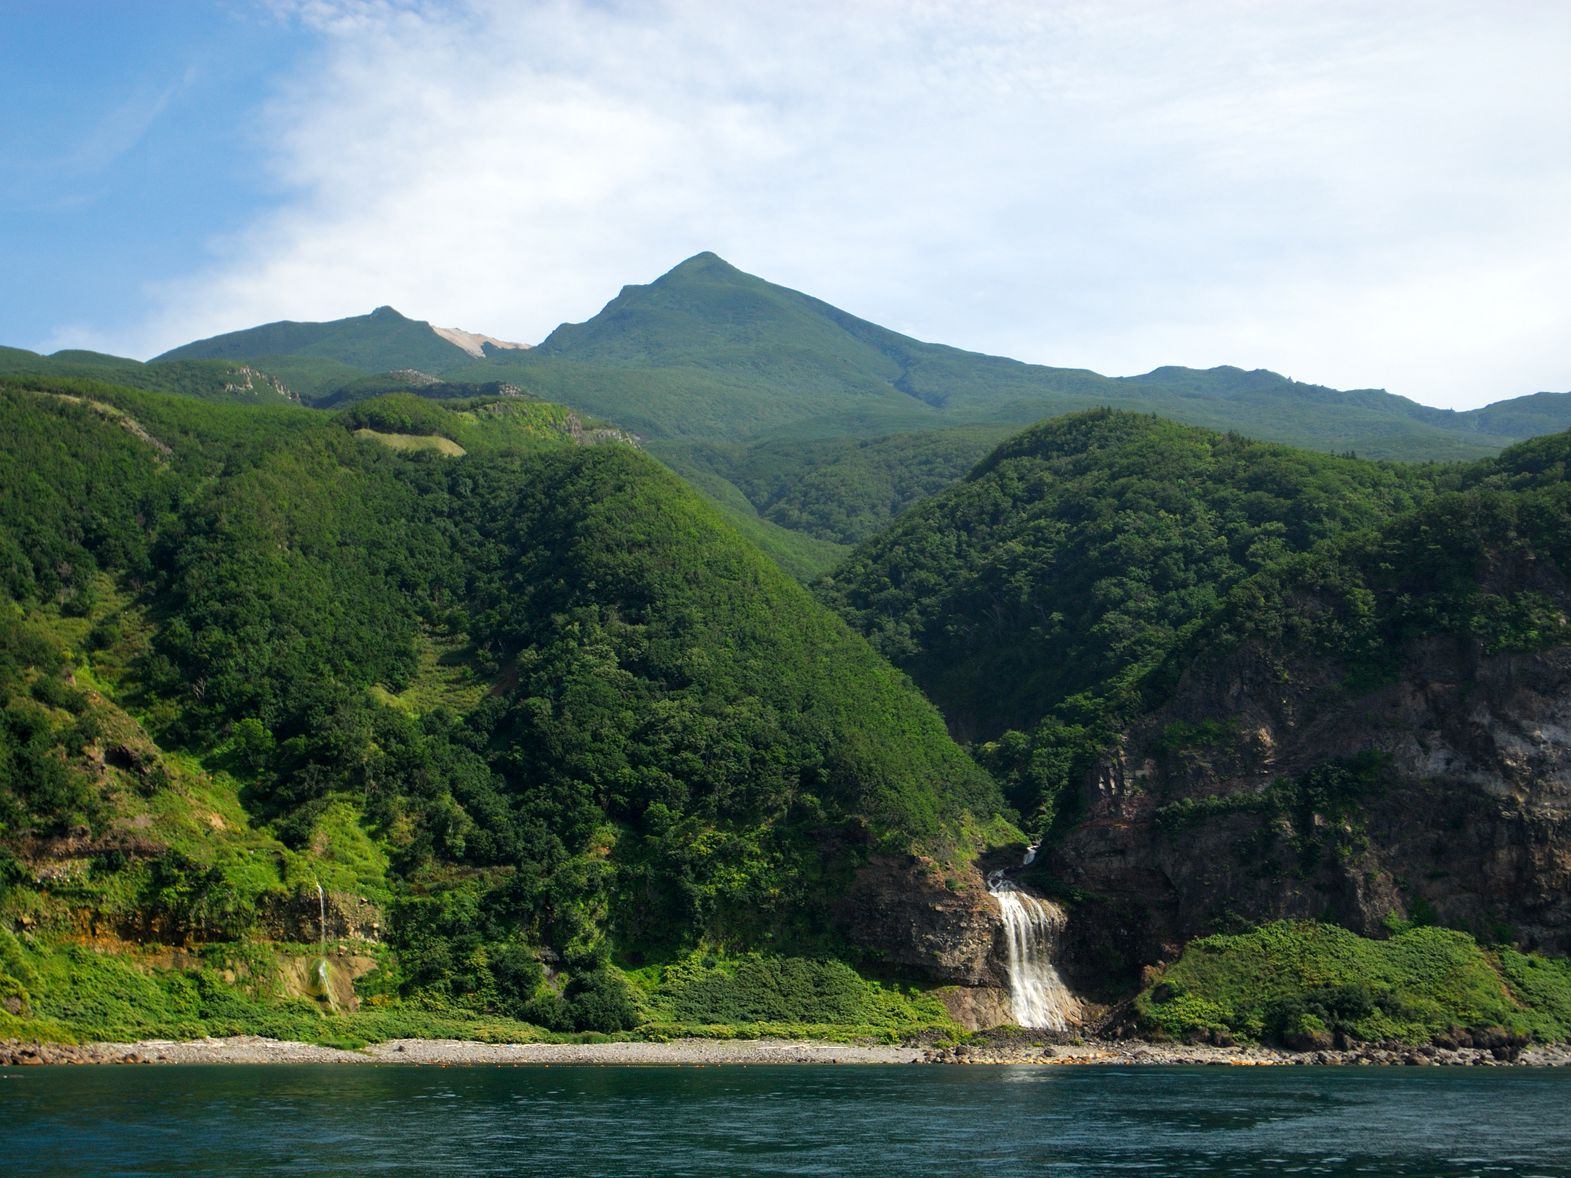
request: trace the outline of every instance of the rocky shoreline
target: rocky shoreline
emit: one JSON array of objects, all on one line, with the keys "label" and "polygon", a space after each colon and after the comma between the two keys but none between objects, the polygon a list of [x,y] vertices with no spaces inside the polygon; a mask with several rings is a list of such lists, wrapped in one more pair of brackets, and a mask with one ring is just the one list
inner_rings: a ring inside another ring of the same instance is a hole
[{"label": "rocky shoreline", "polygon": [[1161,1043],[1133,1040],[1105,1040],[1063,1045],[1049,1045],[1027,1051],[1005,1044],[961,1045],[924,1050],[921,1062],[943,1064],[1039,1064],[1125,1066],[1425,1066],[1550,1067],[1571,1066],[1571,1044],[1494,1048],[1440,1048],[1432,1045],[1370,1044],[1343,1050],[1294,1051],[1255,1045],[1220,1046]]},{"label": "rocky shoreline", "polygon": [[697,1039],[579,1044],[545,1043],[499,1044],[454,1040],[394,1040],[351,1050],[250,1036],[177,1042],[168,1040],[72,1045],[11,1040],[0,1042],[0,1065],[332,1063],[336,1064],[686,1066],[788,1064],[911,1064],[1078,1066],[1394,1066],[1571,1067],[1571,1044],[1451,1048],[1386,1044],[1336,1050],[1296,1052],[1266,1047],[1163,1044],[1134,1040],[1099,1040],[1043,1045],[1016,1039],[949,1046],[848,1044],[781,1040],[715,1040]]}]

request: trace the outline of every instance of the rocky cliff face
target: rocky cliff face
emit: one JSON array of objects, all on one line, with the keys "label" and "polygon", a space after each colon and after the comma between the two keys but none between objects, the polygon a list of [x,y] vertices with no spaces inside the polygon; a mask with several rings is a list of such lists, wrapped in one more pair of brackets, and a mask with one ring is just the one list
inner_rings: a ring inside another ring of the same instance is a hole
[{"label": "rocky cliff face", "polygon": [[947,877],[932,860],[919,856],[875,857],[858,874],[835,915],[839,929],[876,963],[954,986],[939,993],[953,1019],[970,1029],[986,1029],[1014,1022],[1009,986],[1007,932],[997,900],[988,893],[983,874],[992,868],[1018,862],[1018,852],[999,862],[985,861],[959,877]]},{"label": "rocky cliff face", "polygon": [[1082,822],[1052,853],[1049,870],[1088,893],[1071,926],[1071,976],[1108,982],[1109,970],[1126,982],[1135,966],[1172,958],[1186,939],[1243,923],[1285,918],[1330,919],[1367,935],[1381,935],[1392,920],[1433,921],[1556,954],[1571,953],[1571,647],[1526,654],[1485,654],[1473,638],[1427,638],[1405,650],[1398,676],[1368,691],[1349,691],[1334,659],[1287,658],[1250,645],[1190,668],[1168,705],[1126,733],[1121,748],[1081,791]]},{"label": "rocky cliff face", "polygon": [[1000,951],[1002,923],[996,902],[988,895],[982,877],[976,873],[948,882],[933,860],[914,856],[876,857],[860,870],[834,916],[841,931],[874,961],[936,980],[966,986],[1006,986]]}]

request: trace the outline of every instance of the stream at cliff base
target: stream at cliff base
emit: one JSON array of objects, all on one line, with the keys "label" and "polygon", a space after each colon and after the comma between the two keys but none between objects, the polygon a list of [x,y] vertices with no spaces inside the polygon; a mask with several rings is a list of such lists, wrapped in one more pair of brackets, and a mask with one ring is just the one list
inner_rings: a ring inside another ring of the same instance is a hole
[{"label": "stream at cliff base", "polygon": [[0,1068],[0,1171],[31,1174],[299,1173],[460,1174],[956,1174],[1002,1172],[1078,1175],[1571,1175],[1571,1070],[1387,1070],[1355,1069],[820,1066],[602,1067],[216,1066]]}]

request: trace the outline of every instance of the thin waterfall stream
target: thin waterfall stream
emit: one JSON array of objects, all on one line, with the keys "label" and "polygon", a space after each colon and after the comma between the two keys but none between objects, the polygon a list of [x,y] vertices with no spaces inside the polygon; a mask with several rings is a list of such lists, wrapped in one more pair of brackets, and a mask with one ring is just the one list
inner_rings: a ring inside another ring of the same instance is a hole
[{"label": "thin waterfall stream", "polygon": [[[999,904],[1007,939],[1006,961],[1013,1017],[1020,1027],[1065,1031],[1078,1012],[1078,1003],[1063,982],[1052,960],[1059,936],[1068,919],[1060,906],[1025,892],[1008,878],[1006,869],[998,869],[988,874],[987,888]],[[1032,863],[1038,847],[1030,845],[1021,866]]]},{"label": "thin waterfall stream", "polygon": [[331,993],[328,973],[329,969],[326,946],[325,894],[319,881],[315,881],[319,902],[319,958],[316,964],[316,971],[318,984],[324,997],[331,1003]]}]

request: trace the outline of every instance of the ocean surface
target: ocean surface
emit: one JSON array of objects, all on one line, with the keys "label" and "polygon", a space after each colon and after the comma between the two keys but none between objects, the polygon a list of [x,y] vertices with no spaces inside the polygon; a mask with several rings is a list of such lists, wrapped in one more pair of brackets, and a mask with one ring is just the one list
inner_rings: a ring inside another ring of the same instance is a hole
[{"label": "ocean surface", "polygon": [[1571,1070],[1498,1070],[842,1066],[546,1067],[276,1066],[61,1067],[0,1069],[0,1171],[31,1174],[681,1174],[1422,1175],[1571,1175]]}]

